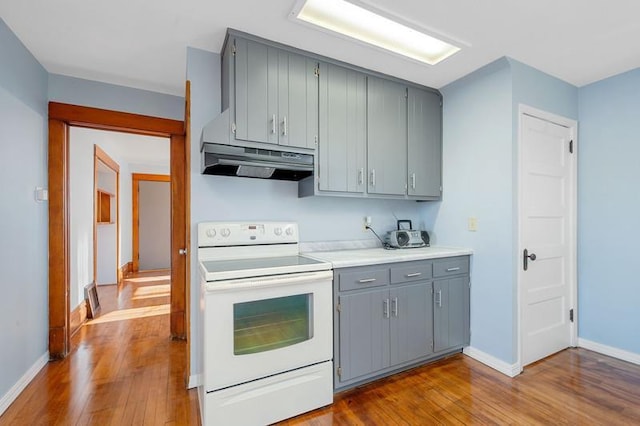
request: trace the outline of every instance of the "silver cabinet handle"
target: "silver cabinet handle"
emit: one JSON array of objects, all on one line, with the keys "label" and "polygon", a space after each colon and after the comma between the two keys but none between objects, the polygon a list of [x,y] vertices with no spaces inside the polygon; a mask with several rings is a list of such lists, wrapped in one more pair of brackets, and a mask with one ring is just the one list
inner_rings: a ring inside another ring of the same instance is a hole
[{"label": "silver cabinet handle", "polygon": [[438,306],[438,307],[442,307],[442,290],[438,290],[436,294],[437,294],[436,302]]},{"label": "silver cabinet handle", "polygon": [[271,133],[274,134],[276,133],[276,125],[277,121],[275,113],[274,115],[273,113],[271,122],[272,124]]},{"label": "silver cabinet handle", "polygon": [[374,278],[370,278],[366,279],[361,279],[357,281],[360,283],[367,283],[374,282],[377,280]]},{"label": "silver cabinet handle", "polygon": [[415,277],[420,276],[423,274],[419,272],[415,272],[417,273],[412,273],[406,274],[406,277]]},{"label": "silver cabinet handle", "polygon": [[282,134],[283,136],[287,136],[287,118],[285,115],[283,118],[283,129]]},{"label": "silver cabinet handle", "polygon": [[399,298],[395,297],[392,302],[392,313],[394,317],[398,317],[398,299]]},{"label": "silver cabinet handle", "polygon": [[447,267],[446,272],[451,272],[460,270],[460,267],[453,267],[452,268],[448,268]]},{"label": "silver cabinet handle", "polygon": [[360,168],[358,172],[358,185],[362,185],[363,183],[364,168]]},{"label": "silver cabinet handle", "polygon": [[414,189],[416,188],[416,174],[414,173],[412,173],[411,178],[411,188]]},{"label": "silver cabinet handle", "polygon": [[370,174],[370,182],[371,186],[375,186],[375,169],[371,169]]},{"label": "silver cabinet handle", "polygon": [[179,255],[183,255],[183,256],[187,254],[188,252],[187,248],[180,248],[179,251]]},{"label": "silver cabinet handle", "polygon": [[389,318],[389,299],[385,299],[383,303],[383,312],[384,318]]}]

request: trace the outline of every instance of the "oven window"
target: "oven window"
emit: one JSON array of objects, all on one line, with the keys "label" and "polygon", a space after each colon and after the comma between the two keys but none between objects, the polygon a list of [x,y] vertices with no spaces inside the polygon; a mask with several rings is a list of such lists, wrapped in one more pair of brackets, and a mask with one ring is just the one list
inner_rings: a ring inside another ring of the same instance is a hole
[{"label": "oven window", "polygon": [[234,355],[242,355],[263,352],[285,347],[309,340],[313,337],[312,322],[313,294],[304,294],[234,304]]}]

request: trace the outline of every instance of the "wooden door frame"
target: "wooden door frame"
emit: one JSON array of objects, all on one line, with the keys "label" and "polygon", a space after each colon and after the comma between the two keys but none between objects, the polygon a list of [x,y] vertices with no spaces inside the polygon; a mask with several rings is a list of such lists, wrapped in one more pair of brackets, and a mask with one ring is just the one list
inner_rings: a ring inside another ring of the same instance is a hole
[{"label": "wooden door frame", "polygon": [[132,173],[132,268],[133,272],[139,272],[139,185],[141,181],[170,182],[170,175],[154,174]]},{"label": "wooden door frame", "polygon": [[120,172],[120,166],[108,154],[97,145],[94,145],[94,182],[93,189],[94,195],[93,199],[94,203],[93,232],[93,282],[97,284],[97,254],[98,204],[98,164],[101,162],[108,168],[114,172],[116,177],[115,199],[116,250],[116,265],[114,265],[116,272],[116,283],[118,283],[120,255],[120,216],[119,212],[120,202],[119,198]]},{"label": "wooden door frame", "polygon": [[51,359],[63,358],[70,352],[70,288],[69,163],[69,127],[73,126],[170,138],[171,161],[172,227],[172,255],[171,306],[170,323],[172,338],[185,339],[188,333],[188,290],[190,277],[187,273],[188,256],[178,256],[178,249],[190,247],[190,219],[188,215],[189,173],[190,148],[185,135],[185,122],[181,121],[74,105],[49,102],[48,176],[49,196],[49,351]]}]

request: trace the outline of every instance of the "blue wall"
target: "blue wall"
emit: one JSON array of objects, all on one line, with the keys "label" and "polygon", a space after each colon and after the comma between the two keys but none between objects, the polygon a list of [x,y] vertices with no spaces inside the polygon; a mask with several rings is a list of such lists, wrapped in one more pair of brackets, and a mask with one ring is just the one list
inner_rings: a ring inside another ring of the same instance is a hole
[{"label": "blue wall", "polygon": [[47,352],[48,339],[47,220],[47,202],[35,202],[34,191],[37,186],[46,187],[47,105],[47,73],[10,30],[0,18],[0,143],[2,147],[0,158],[1,205],[0,210],[0,233],[2,240],[0,247],[0,268],[2,275],[0,286],[3,296],[0,300],[0,339],[3,343],[0,353],[0,400],[25,373]]},{"label": "blue wall", "polygon": [[[512,171],[512,88],[510,67],[507,59],[501,59],[443,88],[443,199],[439,206],[431,206],[425,214],[434,219],[434,232],[438,240],[449,245],[469,247],[474,250],[472,261],[471,316],[472,333],[471,346],[507,362],[513,362],[513,332],[514,295],[512,250],[512,204],[513,194]],[[466,229],[469,216],[478,218],[478,232],[470,232]]]},{"label": "blue wall", "polygon": [[579,89],[579,163],[578,216],[579,252],[578,256],[579,272],[579,337],[640,355],[640,330],[638,316],[640,312],[640,279],[635,269],[639,251],[640,231],[636,224],[640,215],[640,119],[640,68],[590,85]]},{"label": "blue wall", "polygon": [[[438,240],[450,245],[466,246],[474,250],[472,265],[471,316],[472,331],[471,346],[510,364],[518,360],[517,281],[518,253],[517,240],[517,176],[518,106],[524,104],[570,118],[577,119],[577,88],[510,58],[502,58],[443,88],[443,184],[444,194],[443,201],[429,206],[425,209],[425,222],[431,223]],[[469,216],[478,218],[478,232],[470,232],[466,229]]]},{"label": "blue wall", "polygon": [[94,81],[54,74],[50,74],[48,84],[49,100],[58,102],[145,115],[172,119],[183,120],[185,107],[184,98],[176,96]]}]

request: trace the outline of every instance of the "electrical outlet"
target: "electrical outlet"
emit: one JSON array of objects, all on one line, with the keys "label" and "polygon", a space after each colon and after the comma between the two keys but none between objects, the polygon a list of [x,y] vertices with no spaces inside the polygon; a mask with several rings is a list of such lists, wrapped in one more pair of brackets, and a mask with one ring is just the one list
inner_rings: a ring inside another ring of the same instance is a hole
[{"label": "electrical outlet", "polygon": [[371,227],[372,220],[371,216],[367,216],[364,218],[363,227],[363,231],[365,231],[365,233],[368,229],[368,227]]},{"label": "electrical outlet", "polygon": [[469,217],[468,220],[468,230],[474,232],[476,232],[478,227],[478,221],[476,217]]}]

